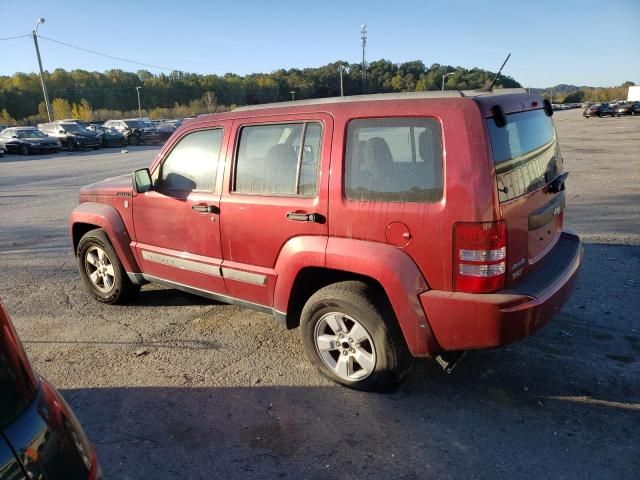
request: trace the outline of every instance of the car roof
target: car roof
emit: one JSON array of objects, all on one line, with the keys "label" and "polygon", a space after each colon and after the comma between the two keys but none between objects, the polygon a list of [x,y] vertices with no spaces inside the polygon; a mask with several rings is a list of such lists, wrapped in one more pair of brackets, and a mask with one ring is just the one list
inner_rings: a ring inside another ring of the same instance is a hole
[{"label": "car roof", "polygon": [[466,91],[458,90],[373,94],[323,98],[306,100],[290,101],[238,107],[229,112],[200,115],[194,118],[185,119],[185,123],[192,127],[205,124],[211,121],[228,120],[248,117],[255,113],[255,116],[288,113],[309,113],[312,108],[317,107],[328,112],[340,109],[344,109],[346,105],[370,102],[380,102],[393,101],[404,102],[412,100],[422,102],[427,101],[442,102],[449,99],[455,102],[461,102],[475,100],[485,115],[490,115],[489,108],[499,102],[504,107],[505,113],[510,113],[514,107],[518,111],[522,111],[522,105],[530,102],[542,108],[542,98],[536,94],[528,94],[525,88],[515,89],[497,89],[493,91],[483,90],[470,90]]},{"label": "car roof", "polygon": [[234,112],[255,110],[273,108],[281,108],[293,106],[318,105],[386,100],[429,99],[455,98],[472,97],[482,97],[507,94],[512,93],[527,93],[526,89],[520,88],[513,89],[498,89],[494,91],[480,90],[456,90],[412,92],[387,93],[356,95],[351,96],[335,97],[272,103],[238,107],[232,110]]}]

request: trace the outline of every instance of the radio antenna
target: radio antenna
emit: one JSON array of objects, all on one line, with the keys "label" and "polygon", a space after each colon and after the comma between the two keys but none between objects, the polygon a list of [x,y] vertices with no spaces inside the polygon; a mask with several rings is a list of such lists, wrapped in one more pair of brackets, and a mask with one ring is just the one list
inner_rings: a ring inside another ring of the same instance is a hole
[{"label": "radio antenna", "polygon": [[506,64],[509,59],[511,55],[511,53],[509,53],[499,70],[495,76],[493,80],[487,90],[490,91],[492,91],[493,86],[494,86],[502,70]]}]

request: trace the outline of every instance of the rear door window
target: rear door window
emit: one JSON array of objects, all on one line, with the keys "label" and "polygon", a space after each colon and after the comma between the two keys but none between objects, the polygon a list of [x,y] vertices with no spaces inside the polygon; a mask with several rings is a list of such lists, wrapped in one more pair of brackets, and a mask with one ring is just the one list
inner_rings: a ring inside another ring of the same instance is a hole
[{"label": "rear door window", "polygon": [[348,199],[359,201],[405,202],[426,203],[439,201],[442,197],[443,186],[442,169],[442,152],[441,129],[438,121],[430,118],[374,118],[353,120],[348,124],[347,147],[345,159],[345,194]]},{"label": "rear door window", "polygon": [[322,132],[321,124],[316,122],[292,123],[246,126],[241,129],[236,161],[234,191],[235,193],[283,196],[314,197],[317,193],[317,178]]}]

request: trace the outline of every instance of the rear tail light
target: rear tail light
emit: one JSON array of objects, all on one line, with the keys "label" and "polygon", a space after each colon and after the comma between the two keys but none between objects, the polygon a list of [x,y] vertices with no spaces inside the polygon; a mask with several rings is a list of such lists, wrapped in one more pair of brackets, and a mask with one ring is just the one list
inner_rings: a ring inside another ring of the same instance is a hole
[{"label": "rear tail light", "polygon": [[457,291],[473,293],[490,293],[504,288],[505,283],[506,259],[506,224],[504,220],[492,222],[463,222],[454,224],[454,289]]}]

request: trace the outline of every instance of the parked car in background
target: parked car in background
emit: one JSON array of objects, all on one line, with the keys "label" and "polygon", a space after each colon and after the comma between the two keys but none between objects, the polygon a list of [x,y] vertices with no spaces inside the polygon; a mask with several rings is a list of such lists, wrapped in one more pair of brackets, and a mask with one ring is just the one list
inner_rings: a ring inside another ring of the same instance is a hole
[{"label": "parked car in background", "polygon": [[102,125],[105,127],[113,128],[124,135],[128,144],[132,145],[145,144],[155,144],[162,143],[163,141],[162,137],[155,126],[143,119],[124,119],[122,120],[108,120]]},{"label": "parked car in background", "polygon": [[0,480],[17,480],[36,479],[59,480],[97,480],[102,478],[101,468],[94,449],[68,404],[52,385],[34,373],[4,306],[0,303]]},{"label": "parked car in background", "polygon": [[615,116],[630,115],[640,115],[640,102],[627,102],[618,105],[615,110],[614,113]]},{"label": "parked car in background", "polygon": [[613,116],[614,110],[606,102],[601,104],[595,104],[588,107],[583,111],[583,116],[586,118],[597,116],[598,117]]},{"label": "parked car in background", "polygon": [[0,148],[8,153],[18,153],[24,155],[28,155],[32,153],[47,153],[58,152],[62,149],[61,142],[57,139],[47,135],[34,127],[9,127],[0,132]]},{"label": "parked car in background", "polygon": [[154,282],[214,299],[270,313],[287,328],[300,327],[303,347],[310,361],[329,379],[362,391],[393,388],[406,375],[413,357],[432,357],[449,370],[465,350],[497,347],[532,334],[548,323],[572,294],[582,257],[582,244],[575,234],[563,228],[566,173],[548,101],[520,89],[495,92],[459,91],[367,95],[245,107],[227,113],[202,116],[184,123],[148,168],[83,187],[69,225],[82,283],[97,301],[110,304],[123,302],[144,283]]},{"label": "parked car in background", "polygon": [[161,137],[163,142],[167,140],[178,128],[175,124],[167,122],[154,122],[154,126],[158,129],[157,130]]},{"label": "parked car in background", "polygon": [[0,124],[0,133],[5,129],[9,127],[9,125],[4,124]]},{"label": "parked car in background", "polygon": [[101,147],[121,147],[127,145],[126,139],[124,135],[113,128],[103,126],[101,125],[91,124],[86,128],[100,135],[101,139]]},{"label": "parked car in background", "polygon": [[38,128],[45,133],[51,136],[56,137],[67,150],[72,151],[83,148],[99,148],[101,144],[101,138],[98,134],[87,129],[84,122],[80,123],[74,120],[70,121],[58,121],[47,123],[39,124]]}]

